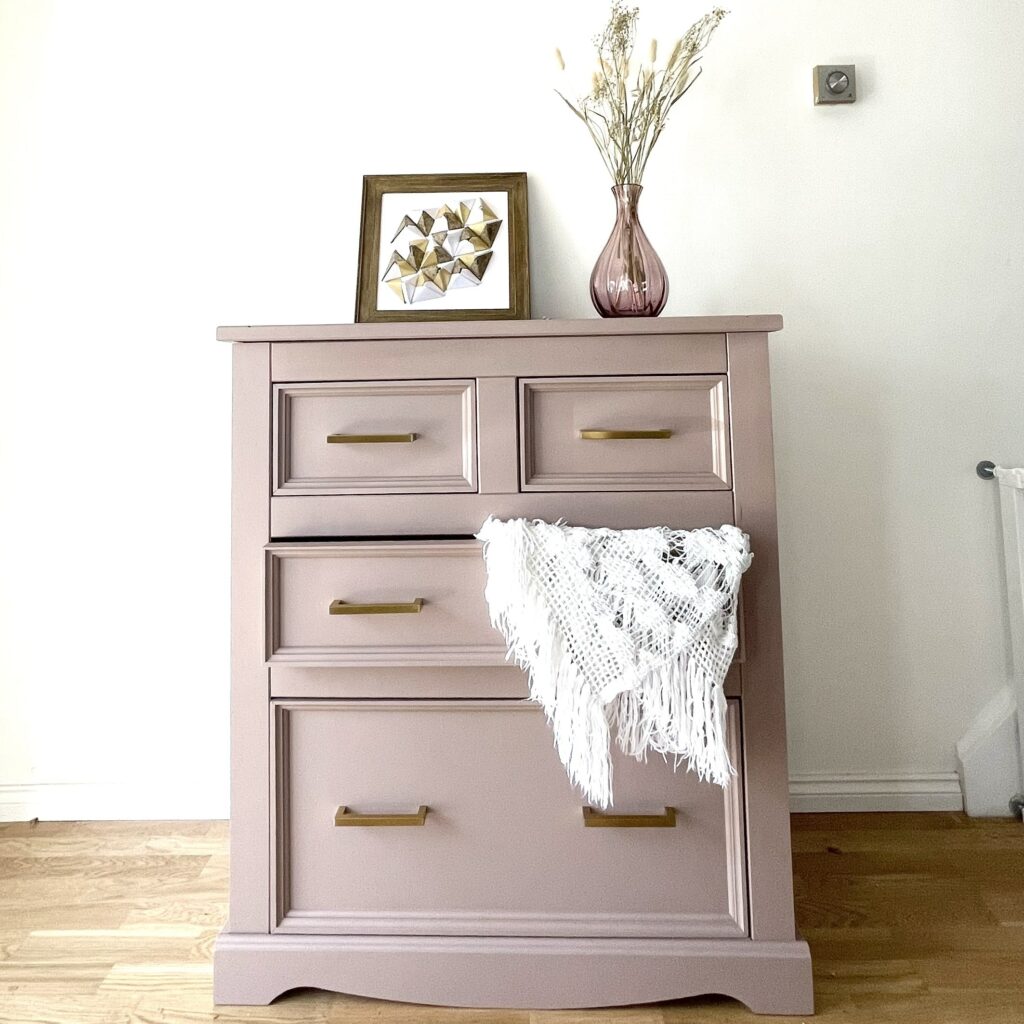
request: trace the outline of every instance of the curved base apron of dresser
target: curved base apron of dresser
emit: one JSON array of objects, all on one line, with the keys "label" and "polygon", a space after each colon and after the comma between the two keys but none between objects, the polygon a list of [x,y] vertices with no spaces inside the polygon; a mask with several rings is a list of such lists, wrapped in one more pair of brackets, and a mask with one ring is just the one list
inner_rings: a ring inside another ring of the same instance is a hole
[{"label": "curved base apron of dresser", "polygon": [[811,962],[807,943],[728,940],[502,938],[492,937],[284,936],[223,932],[215,943],[215,1004],[264,1006],[292,988],[309,987],[401,1002],[482,1008],[563,1009],[631,1005],[713,994],[736,998],[756,1014],[813,1014]]}]

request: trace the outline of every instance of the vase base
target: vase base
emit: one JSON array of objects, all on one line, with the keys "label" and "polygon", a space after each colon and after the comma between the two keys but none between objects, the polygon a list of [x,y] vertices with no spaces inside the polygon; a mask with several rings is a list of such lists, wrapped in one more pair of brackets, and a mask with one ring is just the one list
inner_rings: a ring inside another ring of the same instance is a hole
[{"label": "vase base", "polygon": [[661,315],[662,310],[654,311],[620,312],[609,312],[595,306],[601,318],[611,319],[634,318],[655,318]]}]

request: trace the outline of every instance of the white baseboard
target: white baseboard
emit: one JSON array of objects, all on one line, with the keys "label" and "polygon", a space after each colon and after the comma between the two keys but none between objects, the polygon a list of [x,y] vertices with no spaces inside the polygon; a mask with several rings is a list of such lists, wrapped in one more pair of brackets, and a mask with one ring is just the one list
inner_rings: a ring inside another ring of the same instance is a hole
[{"label": "white baseboard", "polygon": [[[221,819],[228,817],[227,787],[211,787],[209,780],[189,780],[163,790],[149,784],[95,783],[72,783],[0,784],[0,821],[51,820],[186,820]],[[964,802],[956,772],[911,775],[808,774],[794,775],[790,781],[790,806],[794,812],[863,811],[962,811]]]},{"label": "white baseboard", "polygon": [[790,779],[790,807],[793,812],[868,811],[963,811],[963,797],[957,772],[900,775],[836,774],[817,773],[792,775]]},{"label": "white baseboard", "polygon": [[83,820],[167,820],[222,819],[228,816],[227,785],[211,786],[209,779],[200,780],[189,779],[164,789],[151,783],[52,783],[0,784],[0,821],[25,821],[35,818],[54,821]]}]

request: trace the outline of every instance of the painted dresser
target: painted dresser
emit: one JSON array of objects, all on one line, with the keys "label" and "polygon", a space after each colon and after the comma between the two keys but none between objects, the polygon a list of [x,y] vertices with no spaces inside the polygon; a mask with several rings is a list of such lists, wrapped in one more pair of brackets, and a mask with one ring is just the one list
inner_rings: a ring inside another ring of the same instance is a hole
[{"label": "painted dresser", "polygon": [[[713,993],[732,995],[757,1012],[809,1014],[813,1005],[809,952],[794,930],[767,337],[782,326],[778,316],[223,328],[218,337],[234,343],[233,476],[232,820],[229,922],[214,947],[217,1003],[264,1004],[293,987],[309,986],[414,1003],[525,1008],[609,1006]],[[568,784],[542,713],[524,700],[525,676],[505,662],[502,638],[489,625],[477,531],[488,514],[619,528],[661,525],[685,529],[733,522],[749,533],[755,558],[741,589],[741,650],[727,680],[729,745],[740,774],[725,791],[661,761],[616,760],[614,809],[591,812]]]}]

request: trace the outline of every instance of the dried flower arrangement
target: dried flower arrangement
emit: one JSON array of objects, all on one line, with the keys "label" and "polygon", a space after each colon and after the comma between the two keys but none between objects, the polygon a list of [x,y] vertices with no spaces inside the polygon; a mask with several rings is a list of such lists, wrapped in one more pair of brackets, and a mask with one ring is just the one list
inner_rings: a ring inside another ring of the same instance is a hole
[{"label": "dried flower arrangement", "polygon": [[[664,129],[669,112],[695,82],[703,69],[696,66],[712,35],[727,12],[717,7],[695,22],[675,44],[664,67],[656,68],[658,40],[651,41],[648,57],[634,72],[633,54],[639,8],[625,6],[621,0],[613,0],[609,19],[603,30],[594,40],[598,63],[593,73],[590,93],[573,104],[561,91],[557,93],[587,127],[615,184],[640,184],[653,148]],[[560,51],[556,49],[556,59],[564,72],[565,64]]]}]

